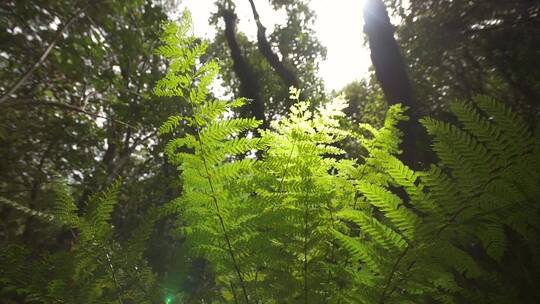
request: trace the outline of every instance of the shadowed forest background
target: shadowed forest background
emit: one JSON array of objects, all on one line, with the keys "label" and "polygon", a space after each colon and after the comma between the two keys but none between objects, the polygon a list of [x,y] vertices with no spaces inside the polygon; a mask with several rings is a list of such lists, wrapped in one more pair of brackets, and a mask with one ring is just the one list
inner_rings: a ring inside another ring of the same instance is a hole
[{"label": "shadowed forest background", "polygon": [[[326,53],[313,28],[315,17],[308,0],[217,0],[208,23],[217,30],[212,40],[193,36],[188,12],[172,22],[168,19],[180,1],[124,0],[4,0],[0,4],[0,303],[527,303],[540,303],[540,2],[532,0],[411,1],[366,0],[364,10],[356,12],[364,21],[364,38],[373,62],[368,76],[329,93],[317,70]],[[239,30],[235,2],[249,2],[257,34],[254,40]],[[275,11],[286,12],[286,24],[266,29],[256,5],[267,1]],[[347,46],[348,34],[336,32]],[[339,1],[328,1],[328,5],[340,7]]]}]

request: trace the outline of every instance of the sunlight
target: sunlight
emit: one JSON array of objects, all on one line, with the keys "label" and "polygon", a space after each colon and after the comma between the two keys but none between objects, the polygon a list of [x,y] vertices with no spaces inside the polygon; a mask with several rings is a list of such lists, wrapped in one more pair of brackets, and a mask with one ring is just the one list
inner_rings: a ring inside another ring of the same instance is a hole
[{"label": "sunlight", "polygon": [[315,24],[317,35],[323,45],[327,47],[327,59],[321,63],[319,74],[324,80],[328,90],[338,90],[347,84],[357,79],[362,78],[367,76],[369,67],[371,63],[368,48],[364,45],[363,30],[363,9],[365,0],[343,0],[334,2],[333,5],[328,5],[328,1],[322,0],[314,0],[310,3],[312,8],[317,14],[317,20]]}]

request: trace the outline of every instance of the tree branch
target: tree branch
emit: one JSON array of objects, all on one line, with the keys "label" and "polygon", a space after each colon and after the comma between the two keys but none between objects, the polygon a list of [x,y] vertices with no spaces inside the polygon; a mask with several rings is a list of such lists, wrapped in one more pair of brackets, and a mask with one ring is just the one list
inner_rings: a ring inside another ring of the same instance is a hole
[{"label": "tree branch", "polygon": [[294,72],[287,68],[277,55],[272,49],[270,44],[266,37],[266,29],[261,22],[253,0],[249,0],[253,14],[255,20],[257,25],[257,44],[259,50],[279,76],[286,85],[288,87],[292,87],[299,88],[299,82],[298,78]]},{"label": "tree branch", "polygon": [[0,105],[6,102],[12,94],[16,92],[26,81],[30,76],[45,60],[54,47],[60,40],[62,37],[63,33],[80,15],[83,12],[84,8],[81,8],[60,28],[57,30],[57,34],[53,40],[40,57],[38,61],[33,64],[15,83],[0,96]]},{"label": "tree branch", "polygon": [[233,63],[233,69],[240,82],[240,95],[252,100],[249,106],[252,116],[263,122],[262,127],[264,130],[269,126],[268,122],[265,116],[265,105],[260,95],[260,87],[256,76],[253,70],[243,56],[237,41],[236,38],[236,29],[237,17],[234,11],[230,8],[220,7],[221,13],[225,23],[225,37],[230,50]]},{"label": "tree branch", "polygon": [[135,130],[139,129],[125,122],[87,111],[79,107],[67,104],[56,102],[44,101],[30,100],[26,100],[21,102],[6,104],[6,107],[29,106],[49,106],[66,109],[72,111],[78,112],[94,117],[98,118],[102,118],[109,121],[115,122]]}]

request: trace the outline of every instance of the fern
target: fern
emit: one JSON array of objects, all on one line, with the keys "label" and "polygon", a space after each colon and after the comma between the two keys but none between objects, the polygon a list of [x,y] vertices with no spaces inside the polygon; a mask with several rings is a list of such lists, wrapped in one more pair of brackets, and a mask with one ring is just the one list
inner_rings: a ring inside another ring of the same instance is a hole
[{"label": "fern", "polygon": [[55,200],[52,208],[49,212],[33,211],[24,206],[23,212],[43,218],[47,224],[56,224],[70,241],[66,248],[52,252],[34,252],[29,249],[13,245],[0,250],[0,277],[3,283],[0,289],[0,295],[16,292],[27,302],[49,303],[54,302],[79,303],[116,303],[124,301],[135,300],[140,303],[151,303],[162,296],[156,283],[156,277],[144,260],[143,252],[146,248],[144,244],[156,221],[174,210],[169,207],[151,209],[140,229],[125,244],[115,240],[110,218],[117,200],[120,180],[104,191],[91,196],[81,216],[68,187],[59,179],[52,184],[52,189],[55,194]]},{"label": "fern", "polygon": [[[257,175],[251,184],[254,204],[259,216],[254,219],[257,230],[263,232],[254,239],[261,239],[262,248],[254,248],[254,254],[258,255],[254,262],[265,267],[259,267],[259,274],[264,278],[258,285],[264,299],[279,299],[291,302],[296,301],[311,302],[317,299],[321,301],[332,301],[336,299],[335,289],[340,280],[335,262],[331,261],[339,255],[332,241],[332,229],[337,220],[335,213],[343,203],[341,193],[333,187],[341,178],[335,174],[338,162],[331,155],[343,155],[344,151],[336,147],[336,143],[348,136],[348,132],[340,129],[338,119],[343,115],[342,110],[346,104],[339,98],[311,112],[307,103],[295,99],[296,103],[291,109],[290,115],[273,124],[273,130],[262,131],[262,137],[270,146],[259,161]],[[298,90],[291,88],[291,98],[299,98]],[[260,254],[261,250],[275,258],[266,259]],[[266,245],[263,240],[270,240]]]},{"label": "fern", "polygon": [[[348,302],[353,303],[500,303],[527,300],[538,277],[538,247],[539,151],[538,130],[533,134],[524,121],[505,106],[485,98],[479,98],[474,104],[456,103],[451,107],[461,124],[450,124],[427,117],[421,121],[433,138],[433,148],[440,161],[428,170],[416,172],[399,161],[401,132],[396,126],[406,118],[400,105],[390,107],[383,127],[379,129],[363,124],[360,133],[349,132],[339,125],[346,103],[339,98],[316,109],[307,102],[299,100],[300,91],[292,87],[290,97],[295,103],[289,115],[273,122],[269,130],[255,130],[261,122],[248,118],[238,118],[234,110],[245,102],[241,99],[230,101],[216,100],[208,96],[208,86],[218,71],[215,61],[199,62],[207,47],[189,34],[189,17],[185,15],[181,25],[167,24],[160,53],[171,61],[166,77],[157,84],[155,94],[177,97],[187,116],[171,116],[160,129],[161,134],[175,134],[180,125],[189,132],[170,140],[165,150],[170,162],[180,169],[183,181],[182,196],[172,203],[180,219],[178,230],[185,237],[193,255],[204,258],[211,263],[222,302],[269,303],[283,302],[324,303]],[[344,159],[345,153],[339,146],[343,139],[358,141],[368,153],[359,160]],[[511,283],[522,260],[514,254],[523,254],[534,262],[526,281],[520,280],[520,285]],[[516,297],[508,296],[516,290],[520,291]]]},{"label": "fern", "polygon": [[[244,240],[242,234],[247,233],[241,229],[250,216],[242,214],[249,210],[242,205],[249,194],[234,186],[251,174],[253,160],[244,157],[250,152],[265,146],[259,138],[241,139],[237,135],[253,130],[261,123],[253,119],[227,117],[227,113],[233,108],[241,106],[245,101],[239,99],[233,102],[219,101],[207,101],[208,86],[218,72],[217,63],[210,61],[199,65],[196,60],[205,53],[206,43],[198,43],[188,32],[190,25],[189,14],[185,13],[182,24],[169,24],[165,26],[163,41],[165,45],[159,48],[158,53],[172,61],[167,76],[157,84],[155,91],[158,95],[185,97],[184,102],[193,117],[181,121],[194,131],[190,134],[171,140],[166,149],[167,155],[172,163],[178,165],[184,181],[182,197],[177,202],[188,225],[180,230],[189,238],[193,252],[212,261],[220,274],[218,278],[225,296],[231,286],[240,286],[244,301],[250,303],[246,282],[249,271],[242,261],[244,254],[239,248]],[[180,124],[180,116],[173,116],[161,127],[162,133],[171,132]]]},{"label": "fern", "polygon": [[[433,147],[441,162],[425,172],[414,172],[401,163],[395,156],[397,151],[392,145],[376,145],[375,142],[385,142],[385,134],[396,134],[392,131],[372,130],[373,139],[362,139],[370,154],[365,163],[350,171],[358,170],[362,174],[350,174],[349,178],[367,178],[367,181],[351,180],[365,199],[366,205],[353,205],[351,209],[340,212],[342,218],[359,229],[359,237],[350,236],[353,230],[345,229],[335,233],[337,238],[356,260],[360,261],[359,269],[376,270],[377,276],[357,277],[357,284],[363,285],[348,296],[355,301],[369,303],[387,303],[426,300],[447,303],[463,302],[484,303],[526,302],[534,296],[533,282],[538,280],[538,244],[539,188],[537,143],[524,121],[502,104],[480,97],[475,104],[457,103],[451,106],[463,127],[427,118],[422,120],[429,134],[435,137]],[[510,258],[517,252],[526,252],[534,262],[527,274],[517,275],[514,267],[527,261]],[[511,282],[510,277],[527,277],[528,281]],[[508,242],[512,242],[519,247],[509,248]],[[395,128],[395,123],[382,128]]]}]

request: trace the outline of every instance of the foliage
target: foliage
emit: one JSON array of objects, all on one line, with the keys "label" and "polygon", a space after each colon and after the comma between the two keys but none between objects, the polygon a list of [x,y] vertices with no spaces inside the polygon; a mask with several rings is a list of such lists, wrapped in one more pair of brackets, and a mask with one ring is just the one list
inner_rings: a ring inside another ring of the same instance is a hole
[{"label": "foliage", "polygon": [[444,1],[438,0],[416,1],[386,0],[389,7],[393,8],[400,21],[397,32],[415,89],[419,101],[423,102],[426,108],[436,112],[447,109],[450,100],[471,100],[476,95],[481,94],[512,103],[516,109],[528,115],[537,116],[540,85],[540,72],[535,68],[538,64],[539,35],[537,25],[540,19],[540,4],[535,1]]},{"label": "foliage", "polygon": [[[218,100],[208,90],[219,71],[219,63],[207,56],[207,43],[192,36],[190,15],[184,12],[181,23],[165,23],[157,54],[150,54],[143,38],[139,42],[146,53],[137,55],[135,50],[117,50],[122,73],[109,75],[111,87],[101,88],[99,77],[84,75],[86,85],[113,99],[110,103],[96,100],[95,110],[108,114],[103,127],[85,116],[53,112],[31,113],[25,123],[15,124],[17,110],[11,104],[2,124],[12,131],[1,139],[16,148],[0,150],[10,156],[2,163],[1,187],[2,216],[11,220],[5,227],[6,245],[0,251],[0,297],[12,302],[127,303],[224,303],[537,303],[540,297],[535,285],[540,279],[539,234],[540,126],[533,130],[525,119],[506,106],[485,96],[449,106],[456,118],[450,123],[427,117],[420,121],[433,139],[432,149],[439,158],[427,171],[413,171],[402,163],[400,145],[403,132],[398,126],[407,119],[404,106],[390,106],[383,121],[380,90],[364,83],[352,85],[344,91],[352,100],[351,107],[340,96],[317,107],[301,98],[300,90],[288,87],[289,114],[279,115],[268,130],[257,129],[262,122],[238,114],[246,100]],[[103,27],[112,31],[108,38],[131,39],[123,20],[137,20],[155,7],[149,4],[139,11],[139,0],[127,6],[110,5],[121,16],[112,24],[103,17]],[[62,152],[80,133],[69,140],[60,135],[71,122],[95,133],[89,148],[93,157],[83,158],[77,149]],[[68,89],[54,86],[50,95],[39,83],[48,77],[38,73],[9,99],[14,105],[20,97],[42,92],[49,102],[59,102]],[[304,6],[281,0],[271,2],[295,12],[290,22],[301,28]],[[28,142],[30,153],[41,152],[39,157],[27,156],[28,163],[12,162]],[[374,125],[359,122],[360,117],[347,117],[361,108]],[[177,177],[162,161],[159,149],[163,149],[170,164],[181,172]],[[112,181],[116,175],[126,175],[125,190]],[[56,171],[67,177],[67,182],[49,182]],[[169,65],[163,79],[154,81],[166,59]],[[155,104],[143,91],[154,84]],[[63,56],[62,48],[54,50],[51,63]],[[141,60],[153,66],[147,79]],[[361,104],[364,94],[378,101]],[[279,29],[288,38],[296,29]],[[74,36],[83,39],[85,31],[78,28]],[[345,152],[348,146],[358,147],[357,153]],[[151,26],[159,10],[146,20]],[[55,71],[55,65],[44,64],[43,69]],[[26,134],[22,125],[36,126]],[[170,257],[156,264],[151,262],[164,256]],[[75,67],[60,68],[61,75]],[[75,87],[83,83],[74,75]],[[166,121],[156,129],[155,120]],[[32,11],[41,16],[47,9]],[[140,81],[134,93],[133,81]],[[159,133],[163,141],[152,138]],[[103,67],[112,62],[104,59]]]},{"label": "foliage", "polygon": [[[181,124],[189,125],[195,132],[169,141],[167,152],[170,161],[179,166],[184,184],[182,196],[177,201],[183,220],[180,229],[195,254],[211,261],[221,301],[274,303],[278,302],[331,303],[341,301],[356,303],[450,302],[527,303],[538,297],[532,284],[538,280],[538,221],[539,143],[522,119],[504,106],[487,98],[478,98],[475,103],[455,103],[452,108],[462,126],[458,126],[427,118],[421,121],[434,138],[433,149],[441,161],[428,171],[414,172],[398,160],[401,132],[396,125],[405,118],[401,106],[391,106],[380,130],[363,123],[360,134],[341,129],[339,119],[347,105],[338,99],[314,111],[304,102],[299,102],[299,91],[291,89],[291,98],[295,103],[288,116],[276,122],[258,138],[249,133],[258,123],[254,120],[235,118],[230,109],[243,103],[239,100],[232,103],[205,98],[207,84],[217,71],[212,60],[198,67],[198,72],[188,72],[189,82],[182,82],[181,72],[197,69],[193,56],[204,54],[204,45],[195,43],[193,38],[179,38],[185,31],[186,23],[180,27],[168,26],[161,52],[173,60],[168,76],[158,86],[157,93],[190,96],[187,100],[193,109],[191,117],[170,117],[161,129],[168,133]],[[362,162],[340,158],[345,152],[335,145],[348,137],[354,137],[369,152]],[[518,264],[530,265],[525,275]]]},{"label": "foliage", "polygon": [[[157,126],[171,114],[177,111],[177,105],[171,98],[156,98],[149,90],[165,72],[165,60],[154,53],[160,31],[161,22],[167,18],[165,5],[173,1],[134,0],[100,1],[17,1],[7,0],[0,3],[0,89],[1,95],[34,64],[51,44],[56,43],[46,58],[11,97],[0,105],[0,196],[32,210],[49,210],[55,203],[49,189],[56,176],[63,176],[69,185],[77,207],[81,208],[91,194],[107,187],[118,177],[122,177],[123,183],[112,219],[118,239],[126,240],[152,208],[160,206],[177,195],[175,187],[179,182],[174,176],[174,168],[162,160],[164,142],[158,139]],[[18,244],[34,252],[57,246],[57,233],[31,216],[0,205],[0,247]],[[147,253],[150,263],[161,277],[167,276],[167,284],[176,285],[178,280],[167,274],[181,244],[172,242],[167,230],[172,225],[171,221],[163,221],[157,227],[160,233],[151,239]],[[78,16],[55,38],[77,11]]]},{"label": "foliage", "polygon": [[426,172],[413,172],[396,158],[394,147],[371,149],[366,165],[371,164],[373,170],[381,174],[381,178],[358,181],[356,187],[362,194],[362,207],[344,210],[339,214],[342,218],[354,224],[354,232],[337,232],[336,235],[358,263],[351,271],[356,272],[358,288],[350,293],[352,302],[379,303],[429,302],[456,303],[534,303],[540,297],[533,285],[540,279],[538,265],[539,180],[540,148],[537,128],[533,135],[525,122],[505,106],[483,96],[472,103],[454,103],[451,107],[462,126],[455,125],[428,118],[421,120],[427,130],[434,138],[433,148],[441,161]]},{"label": "foliage", "polygon": [[[298,1],[284,0],[276,1],[268,1],[276,11],[283,10],[286,14],[285,25],[276,25],[274,29],[267,33],[269,42],[274,52],[276,52],[286,67],[290,69],[299,79],[303,95],[308,96],[310,102],[320,103],[324,97],[324,86],[322,80],[318,77],[317,72],[320,61],[326,57],[326,50],[317,39],[313,27],[315,16],[314,12],[309,8],[308,1]],[[261,99],[265,102],[267,111],[266,116],[272,119],[286,114],[287,110],[292,104],[288,97],[289,88],[279,77],[257,48],[257,41],[252,41],[249,35],[241,32],[237,35],[238,43],[246,60],[254,71],[259,82]],[[214,40],[209,47],[210,54],[217,59],[221,69],[220,77],[227,89],[227,93],[238,96],[240,86],[238,77],[232,71],[233,62],[229,53],[222,50],[228,50],[222,27],[218,21],[220,10],[212,18],[212,23],[216,24],[218,31]],[[232,3],[234,8],[234,1],[220,1],[216,3]]]},{"label": "foliage", "polygon": [[[155,275],[143,257],[143,253],[146,248],[145,243],[149,236],[156,221],[167,214],[167,209],[163,208],[148,213],[139,227],[128,240],[120,242],[114,233],[114,228],[111,224],[111,215],[116,204],[120,185],[119,180],[102,192],[92,195],[83,211],[79,211],[71,194],[64,182],[58,181],[54,185],[55,206],[48,212],[35,211],[2,198],[2,202],[7,203],[32,216],[36,216],[53,226],[62,242],[58,242],[61,248],[35,249],[14,244],[0,250],[0,278],[2,285],[0,296],[4,299],[14,299],[26,303],[47,303],[54,302],[77,303],[113,303],[133,301],[139,303],[154,303],[160,299],[162,294]],[[175,209],[169,208],[169,213]]]}]

